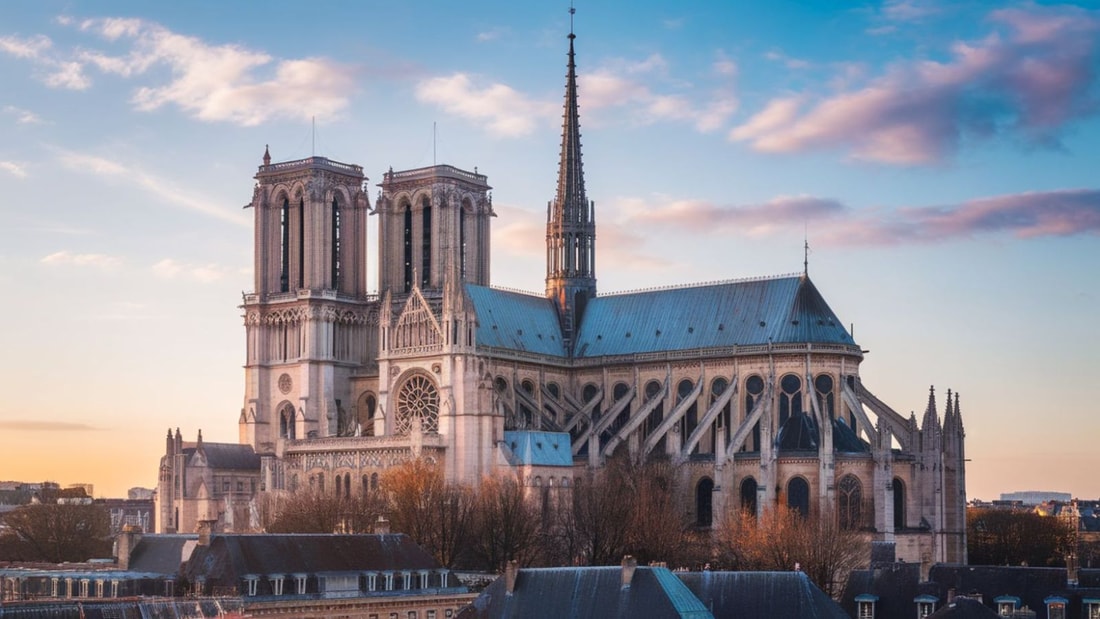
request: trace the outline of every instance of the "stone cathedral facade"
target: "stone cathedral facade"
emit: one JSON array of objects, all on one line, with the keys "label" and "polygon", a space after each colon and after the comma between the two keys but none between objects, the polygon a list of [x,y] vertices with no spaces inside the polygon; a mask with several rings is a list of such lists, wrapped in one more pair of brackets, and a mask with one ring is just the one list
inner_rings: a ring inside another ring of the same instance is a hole
[{"label": "stone cathedral facade", "polygon": [[[617,456],[668,458],[678,464],[694,499],[684,509],[704,528],[727,510],[830,509],[844,526],[869,531],[874,539],[896,542],[898,556],[910,561],[966,562],[964,432],[958,395],[948,393],[942,409],[931,392],[921,420],[900,414],[873,395],[858,375],[864,353],[806,273],[609,295],[597,294],[595,204],[585,196],[573,37],[570,33],[560,162],[556,191],[547,208],[545,296],[490,287],[491,197],[487,176],[446,165],[384,173],[372,207],[361,167],[318,157],[275,163],[265,151],[250,205],[255,218],[254,290],[242,300],[246,337],[245,389],[238,444],[190,443],[170,431],[160,473],[158,521],[165,531],[190,532],[198,520],[217,520],[222,528],[244,530],[257,494],[306,489],[348,495],[372,489],[385,469],[419,457],[440,463],[451,480],[474,483],[489,475],[516,474],[536,492],[567,494],[575,478]],[[377,216],[378,295],[366,290],[369,249],[366,220]]]}]

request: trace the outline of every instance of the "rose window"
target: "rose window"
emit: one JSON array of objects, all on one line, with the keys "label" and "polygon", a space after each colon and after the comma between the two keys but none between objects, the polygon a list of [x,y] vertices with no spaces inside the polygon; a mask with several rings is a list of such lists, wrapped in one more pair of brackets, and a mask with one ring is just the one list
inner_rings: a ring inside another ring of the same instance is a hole
[{"label": "rose window", "polygon": [[414,423],[418,423],[420,428],[424,432],[438,432],[439,395],[434,384],[427,376],[419,375],[412,375],[400,388],[397,397],[396,423],[395,434],[400,435],[407,435],[411,430]]}]

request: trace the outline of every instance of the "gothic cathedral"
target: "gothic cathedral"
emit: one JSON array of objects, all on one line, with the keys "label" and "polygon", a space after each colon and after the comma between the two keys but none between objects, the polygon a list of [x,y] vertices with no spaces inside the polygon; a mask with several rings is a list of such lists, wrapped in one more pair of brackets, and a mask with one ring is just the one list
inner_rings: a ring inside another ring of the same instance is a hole
[{"label": "gothic cathedral", "polygon": [[[864,353],[806,273],[611,295],[597,295],[595,204],[586,197],[582,163],[573,34],[570,35],[557,192],[547,208],[545,297],[490,287],[491,196],[487,176],[446,165],[385,173],[372,209],[362,167],[318,157],[274,163],[265,151],[250,205],[254,215],[254,290],[243,299],[246,340],[245,388],[238,445],[184,441],[169,431],[157,494],[162,532],[192,532],[198,520],[215,520],[224,531],[254,527],[256,496],[306,488],[350,496],[374,488],[385,469],[419,457],[441,464],[449,480],[475,484],[486,476],[509,474],[544,492],[569,493],[574,479],[616,455],[667,458],[678,465],[694,499],[685,508],[700,527],[710,526],[724,510],[829,507],[845,526],[873,531],[874,539],[895,542],[898,556],[909,561],[966,562],[964,432],[958,396],[948,391],[942,415],[932,392],[921,420],[903,416],[873,395],[858,376]],[[367,292],[367,216],[378,217],[378,294]]]}]

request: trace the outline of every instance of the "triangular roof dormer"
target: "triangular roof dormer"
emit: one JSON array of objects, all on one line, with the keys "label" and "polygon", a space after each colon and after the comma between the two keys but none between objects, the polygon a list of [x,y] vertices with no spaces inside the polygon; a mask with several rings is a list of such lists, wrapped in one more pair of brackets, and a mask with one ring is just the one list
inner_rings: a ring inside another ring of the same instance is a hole
[{"label": "triangular roof dormer", "polygon": [[443,344],[443,333],[437,317],[417,286],[414,286],[391,331],[388,348],[391,354],[405,354],[441,351]]}]

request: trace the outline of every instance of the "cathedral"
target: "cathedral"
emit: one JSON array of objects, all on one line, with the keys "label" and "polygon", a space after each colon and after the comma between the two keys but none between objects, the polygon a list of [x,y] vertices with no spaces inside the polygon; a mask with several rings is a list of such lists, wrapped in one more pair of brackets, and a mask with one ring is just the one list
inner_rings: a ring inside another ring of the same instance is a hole
[{"label": "cathedral", "polygon": [[[677,465],[692,497],[685,509],[698,527],[709,527],[728,510],[829,509],[844,527],[869,531],[875,540],[895,543],[898,557],[913,562],[966,562],[964,432],[958,395],[948,391],[941,410],[932,391],[922,418],[901,415],[873,394],[858,375],[865,354],[806,273],[606,295],[597,294],[595,204],[586,196],[581,151],[574,35],[570,33],[557,190],[547,207],[545,295],[535,295],[494,288],[490,279],[491,220],[495,216],[487,176],[445,165],[384,173],[372,208],[362,167],[318,157],[276,163],[265,150],[250,204],[254,217],[254,290],[243,297],[246,350],[244,397],[237,444],[190,442],[169,431],[158,483],[158,523],[163,532],[193,532],[199,521],[216,521],[221,530],[247,530],[255,524],[255,500],[261,494],[308,489],[348,496],[373,489],[384,470],[418,457],[440,464],[449,480],[473,484],[490,475],[511,474],[537,492],[569,493],[574,479],[614,457],[666,458]],[[377,216],[378,294],[367,290],[367,216]]]}]

